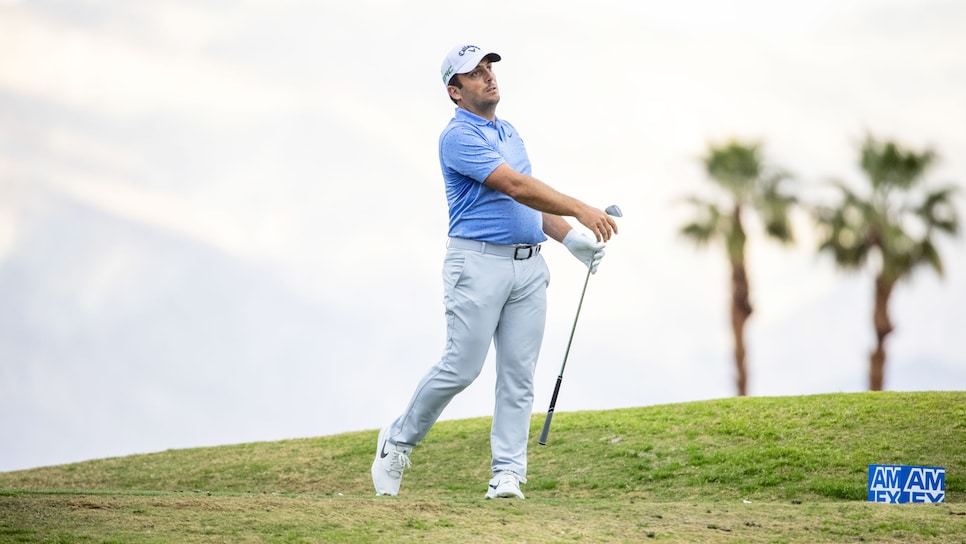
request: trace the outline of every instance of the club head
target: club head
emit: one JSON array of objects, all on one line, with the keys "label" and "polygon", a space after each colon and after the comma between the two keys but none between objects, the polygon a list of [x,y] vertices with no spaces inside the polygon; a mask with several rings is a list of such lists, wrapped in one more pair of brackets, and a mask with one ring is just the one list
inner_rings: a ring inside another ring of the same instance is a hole
[{"label": "club head", "polygon": [[617,205],[609,205],[605,210],[606,213],[614,217],[622,217],[622,213],[620,209]]}]

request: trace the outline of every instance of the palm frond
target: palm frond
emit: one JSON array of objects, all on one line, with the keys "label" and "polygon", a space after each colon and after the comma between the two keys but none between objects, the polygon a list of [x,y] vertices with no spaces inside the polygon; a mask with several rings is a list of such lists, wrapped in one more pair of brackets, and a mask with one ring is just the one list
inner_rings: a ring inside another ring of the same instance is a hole
[{"label": "palm frond", "polygon": [[957,210],[954,204],[953,198],[958,189],[953,186],[947,186],[928,192],[919,206],[914,207],[911,211],[922,220],[928,232],[935,230],[951,235],[957,235],[959,228],[959,219]]},{"label": "palm frond", "polygon": [[821,232],[819,242],[819,252],[831,254],[838,266],[845,268],[859,268],[864,265],[871,251],[876,245],[876,240],[872,234],[873,216],[870,206],[844,185],[839,186],[842,193],[840,204],[833,206],[821,206],[814,209],[813,214]]},{"label": "palm frond", "polygon": [[706,245],[713,239],[721,234],[723,217],[723,213],[716,203],[696,196],[689,196],[683,200],[697,209],[697,218],[685,224],[679,231],[682,236],[691,240],[700,246]]},{"label": "palm frond", "polygon": [[754,202],[756,210],[762,218],[767,234],[783,243],[790,243],[794,241],[794,237],[791,226],[790,217],[791,208],[798,203],[797,197],[790,193],[784,192],[784,183],[792,178],[788,173],[776,170],[762,177]]},{"label": "palm frond", "polygon": [[739,202],[745,201],[749,196],[756,180],[760,177],[761,169],[761,160],[759,155],[760,143],[743,143],[735,140],[731,140],[721,145],[708,144],[708,153],[703,159],[704,166],[710,180],[714,181]]},{"label": "palm frond", "polygon": [[692,241],[699,246],[707,246],[717,233],[713,225],[706,223],[689,223],[681,227],[680,234],[684,237]]},{"label": "palm frond", "polygon": [[944,268],[942,260],[935,246],[930,239],[925,239],[921,245],[921,249],[922,261],[929,264],[936,272],[940,277],[944,277]]},{"label": "palm frond", "polygon": [[930,169],[936,161],[937,155],[933,150],[929,149],[919,152],[903,148],[900,144],[890,140],[877,140],[871,134],[867,134],[860,151],[860,166],[869,178],[875,192],[888,192],[893,189],[905,191],[919,183],[926,171]]}]

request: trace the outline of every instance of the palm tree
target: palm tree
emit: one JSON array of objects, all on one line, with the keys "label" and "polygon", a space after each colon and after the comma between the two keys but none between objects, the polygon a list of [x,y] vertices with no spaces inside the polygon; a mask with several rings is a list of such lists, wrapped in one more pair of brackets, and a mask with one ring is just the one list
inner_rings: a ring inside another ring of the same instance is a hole
[{"label": "palm tree", "polygon": [[860,165],[871,185],[871,191],[862,196],[840,182],[834,182],[842,198],[835,206],[818,206],[814,213],[821,230],[819,252],[831,253],[837,265],[845,269],[861,269],[874,253],[877,257],[874,296],[873,323],[877,338],[875,350],[870,354],[869,390],[879,391],[883,388],[886,354],[884,342],[893,329],[888,306],[894,286],[921,265],[931,266],[939,276],[943,276],[943,264],[933,240],[939,234],[955,235],[958,231],[959,222],[953,200],[956,190],[953,185],[932,189],[923,186],[923,177],[938,159],[936,153],[928,148],[920,152],[904,148],[893,141],[877,140],[868,134],[861,146]]},{"label": "palm tree", "polygon": [[791,242],[793,237],[789,219],[789,209],[797,201],[794,197],[783,192],[783,182],[789,178],[787,173],[764,165],[760,155],[760,144],[739,142],[732,140],[718,146],[709,144],[707,154],[702,160],[708,177],[720,190],[717,199],[706,199],[694,196],[687,199],[697,210],[697,218],[681,227],[680,233],[700,246],[706,246],[713,242],[723,243],[731,268],[732,295],[731,300],[731,319],[734,341],[734,359],[736,367],[737,394],[744,397],[747,393],[747,374],[744,334],[745,325],[752,312],[750,289],[745,260],[746,233],[744,215],[756,211],[768,235],[783,243]]}]

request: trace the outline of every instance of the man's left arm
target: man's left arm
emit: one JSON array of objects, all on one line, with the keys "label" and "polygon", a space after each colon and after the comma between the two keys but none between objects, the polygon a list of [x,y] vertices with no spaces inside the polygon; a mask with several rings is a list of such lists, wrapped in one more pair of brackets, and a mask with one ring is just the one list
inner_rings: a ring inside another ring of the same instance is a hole
[{"label": "man's left arm", "polygon": [[605,253],[605,243],[597,241],[582,233],[577,232],[563,217],[542,211],[543,232],[551,238],[561,243],[579,260],[590,268],[591,273],[596,273],[597,268]]},{"label": "man's left arm", "polygon": [[543,218],[542,220],[543,230],[545,234],[556,241],[561,242],[572,229],[572,227],[563,217],[545,212],[542,213]]}]

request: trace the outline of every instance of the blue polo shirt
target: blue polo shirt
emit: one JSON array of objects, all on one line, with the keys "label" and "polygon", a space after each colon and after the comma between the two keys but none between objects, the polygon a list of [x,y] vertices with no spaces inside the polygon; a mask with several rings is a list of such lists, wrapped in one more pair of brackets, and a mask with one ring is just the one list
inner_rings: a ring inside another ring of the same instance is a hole
[{"label": "blue polo shirt", "polygon": [[511,124],[498,118],[492,122],[458,107],[454,117],[443,131],[439,140],[439,155],[449,209],[449,236],[482,241],[497,244],[535,244],[547,240],[542,229],[542,213],[517,202],[510,197],[483,184],[485,180],[496,168],[505,163],[518,172],[530,175],[531,167],[522,138]]}]

